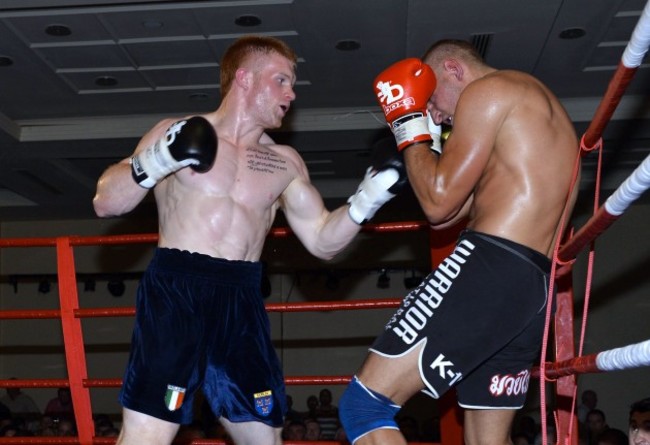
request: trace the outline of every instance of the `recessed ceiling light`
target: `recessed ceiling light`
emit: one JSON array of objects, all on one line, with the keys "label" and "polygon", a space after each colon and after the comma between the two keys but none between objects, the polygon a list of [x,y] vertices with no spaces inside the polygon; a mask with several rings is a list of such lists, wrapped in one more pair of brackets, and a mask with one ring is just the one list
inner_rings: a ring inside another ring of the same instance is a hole
[{"label": "recessed ceiling light", "polygon": [[142,26],[145,28],[149,29],[153,29],[162,28],[164,25],[164,23],[157,20],[149,19],[142,22]]},{"label": "recessed ceiling light", "polygon": [[13,59],[9,57],[5,56],[0,56],[0,67],[5,67],[13,65]]},{"label": "recessed ceiling light", "polygon": [[346,39],[348,40],[341,40],[336,43],[335,47],[337,50],[344,51],[354,51],[360,49],[361,45],[359,41],[350,39]]},{"label": "recessed ceiling light", "polygon": [[97,86],[104,87],[108,87],[117,85],[118,83],[117,79],[111,76],[100,76],[102,77],[98,77],[95,79],[95,83]]},{"label": "recessed ceiling light", "polygon": [[562,39],[575,39],[583,37],[586,33],[585,29],[579,28],[569,28],[560,32],[559,37]]},{"label": "recessed ceiling light", "polygon": [[70,35],[72,33],[70,28],[68,26],[64,25],[56,24],[51,24],[53,25],[48,25],[45,29],[45,33],[52,36],[58,37],[62,37]]},{"label": "recessed ceiling light", "polygon": [[257,16],[251,15],[244,15],[237,17],[235,20],[235,24],[242,27],[249,27],[258,26],[262,23],[261,19]]}]

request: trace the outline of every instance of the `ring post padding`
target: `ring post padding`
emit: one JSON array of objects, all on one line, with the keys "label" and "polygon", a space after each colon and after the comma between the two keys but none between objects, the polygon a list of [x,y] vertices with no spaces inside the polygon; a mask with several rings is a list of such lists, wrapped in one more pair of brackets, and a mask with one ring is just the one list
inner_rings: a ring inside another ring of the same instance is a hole
[{"label": "ring post padding", "polygon": [[648,1],[645,6],[640,18],[633,32],[629,42],[622,56],[622,63],[629,68],[636,68],[640,66],[650,44],[650,1]]},{"label": "ring post padding", "polygon": [[612,195],[605,201],[605,208],[609,214],[616,216],[620,215],[643,193],[650,187],[650,154],[645,159]]}]

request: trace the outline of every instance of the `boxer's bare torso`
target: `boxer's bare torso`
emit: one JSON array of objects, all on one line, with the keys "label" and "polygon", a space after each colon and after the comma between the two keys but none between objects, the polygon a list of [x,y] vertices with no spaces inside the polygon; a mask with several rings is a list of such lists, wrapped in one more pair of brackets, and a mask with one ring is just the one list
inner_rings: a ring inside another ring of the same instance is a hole
[{"label": "boxer's bare torso", "polygon": [[428,181],[435,186],[427,188],[429,195],[420,192],[428,217],[433,224],[468,217],[468,228],[509,239],[550,256],[570,187],[570,182],[578,153],[578,143],[572,123],[559,102],[547,88],[534,78],[522,72],[488,70],[469,83],[456,97],[444,94],[444,79],[434,94],[432,101],[433,109],[437,111],[439,121],[451,119],[453,123],[452,131],[431,177],[427,179],[426,164],[417,158],[429,154],[423,151],[406,155],[411,181]]},{"label": "boxer's bare torso", "polygon": [[[477,82],[477,88],[494,90],[496,113],[502,113],[500,126],[494,137],[494,146],[475,188],[473,205],[470,210],[468,227],[480,231],[507,238],[546,254],[550,258],[560,218],[566,202],[570,187],[570,182],[578,153],[578,143],[571,121],[559,103],[540,82],[525,74],[509,71],[499,71]],[[482,119],[470,109],[468,119]]]},{"label": "boxer's bare torso", "polygon": [[[304,165],[291,147],[274,144],[263,144],[256,140],[243,140],[236,145],[224,138],[220,138],[217,159],[213,168],[205,174],[199,174],[190,169],[185,169],[161,182],[155,189],[159,218],[160,246],[202,253],[215,257],[233,260],[259,260],[264,242],[279,207],[279,199],[287,187],[294,181],[301,182],[303,187],[308,187],[306,179],[300,175]],[[214,116],[207,115],[208,120],[215,120]]]},{"label": "boxer's bare torso", "polygon": [[[326,208],[318,191],[310,181],[306,165],[296,150],[289,146],[277,144],[263,131],[279,127],[295,96],[292,89],[295,78],[292,62],[274,53],[254,61],[263,69],[255,82],[244,86],[249,79],[242,77],[242,86],[234,96],[229,95],[216,111],[203,115],[213,126],[218,137],[217,157],[212,167],[207,173],[198,173],[189,168],[180,169],[159,182],[154,189],[159,216],[159,245],[232,260],[259,260],[264,242],[278,209],[282,209],[293,231],[310,253],[322,259],[330,259],[347,245],[361,228],[348,217],[346,205],[331,212]],[[138,205],[149,191],[133,182],[129,157],[108,168],[99,180],[93,206],[100,217],[126,214]],[[180,118],[162,120],[142,137],[133,154],[138,154],[164,136],[166,129]]]}]

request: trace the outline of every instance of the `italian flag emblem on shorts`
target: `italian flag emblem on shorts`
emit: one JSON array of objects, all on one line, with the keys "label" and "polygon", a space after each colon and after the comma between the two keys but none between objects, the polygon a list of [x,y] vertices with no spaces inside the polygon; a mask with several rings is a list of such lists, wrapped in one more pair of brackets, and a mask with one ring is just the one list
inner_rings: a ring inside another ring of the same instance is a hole
[{"label": "italian flag emblem on shorts", "polygon": [[165,396],[165,405],[169,411],[175,411],[181,407],[186,389],[184,388],[171,385],[167,385],[167,390]]}]

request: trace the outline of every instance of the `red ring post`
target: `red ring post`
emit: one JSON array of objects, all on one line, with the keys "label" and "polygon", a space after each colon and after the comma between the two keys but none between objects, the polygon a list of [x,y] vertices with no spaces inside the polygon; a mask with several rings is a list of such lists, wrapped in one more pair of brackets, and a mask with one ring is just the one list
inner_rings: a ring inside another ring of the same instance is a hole
[{"label": "red ring post", "polygon": [[94,428],[89,391],[82,383],[87,376],[87,371],[81,321],[75,317],[75,311],[79,306],[73,250],[68,237],[61,237],[56,239],[59,293],[61,312],[61,318],[69,382],[80,445],[93,445]]}]

